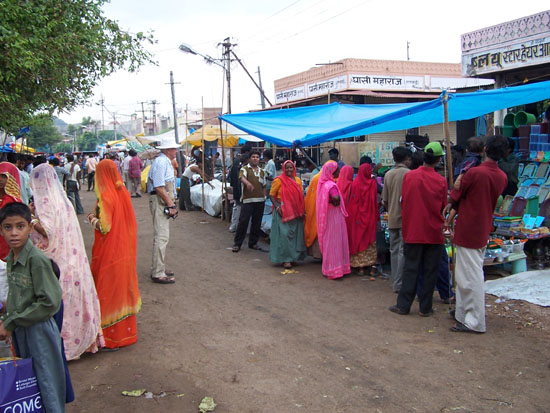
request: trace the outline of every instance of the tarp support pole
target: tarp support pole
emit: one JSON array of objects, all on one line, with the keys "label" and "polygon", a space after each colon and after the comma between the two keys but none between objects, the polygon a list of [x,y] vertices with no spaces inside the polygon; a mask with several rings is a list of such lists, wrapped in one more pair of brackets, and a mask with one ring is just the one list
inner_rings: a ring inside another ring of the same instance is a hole
[{"label": "tarp support pole", "polygon": [[225,208],[222,208],[222,220],[225,220],[226,216],[229,217],[229,202],[228,195],[226,189],[226,172],[225,151],[224,138],[223,134],[222,125],[222,121],[223,120],[219,119],[220,131],[221,140],[222,154],[222,169],[223,167],[222,176],[222,193],[224,198],[225,204]]},{"label": "tarp support pole", "polygon": [[[450,138],[450,131],[448,111],[448,103],[449,97],[447,91],[444,91],[443,101],[444,117],[444,130],[446,145],[446,156],[448,176],[449,190],[452,190],[453,184],[453,167],[451,147]],[[450,290],[452,288],[455,281],[454,273],[456,260],[456,252],[455,248],[454,243],[451,243],[452,264],[448,264],[449,266],[449,274],[452,275],[449,281]],[[450,223],[451,227],[452,229],[452,223]]]},{"label": "tarp support pole", "polygon": [[307,160],[311,162],[315,167],[316,168],[318,168],[318,165],[314,162],[312,158],[310,158],[306,151],[299,145],[294,145],[297,147],[301,149],[303,153]]},{"label": "tarp support pole", "polygon": [[201,208],[202,212],[205,212],[204,207],[205,196],[204,196],[205,164],[205,151],[204,130],[204,106],[203,97],[201,97],[202,115],[202,135],[201,139],[202,153],[202,176],[201,193],[202,191],[201,198],[202,196]]}]

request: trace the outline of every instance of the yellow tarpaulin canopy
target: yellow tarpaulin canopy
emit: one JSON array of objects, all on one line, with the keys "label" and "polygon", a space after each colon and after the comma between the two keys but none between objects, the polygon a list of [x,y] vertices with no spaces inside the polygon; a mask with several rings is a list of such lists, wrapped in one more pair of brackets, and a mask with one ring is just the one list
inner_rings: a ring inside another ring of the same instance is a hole
[{"label": "yellow tarpaulin canopy", "polygon": [[27,146],[23,146],[19,143],[16,143],[14,148],[15,152],[25,152],[34,153],[35,151],[35,149]]},{"label": "yellow tarpaulin canopy", "polygon": [[[181,143],[183,144],[188,143],[195,146],[200,146],[203,138],[203,135],[205,141],[218,141],[218,146],[222,144],[221,140],[220,127],[212,125],[205,125],[204,127],[199,129],[195,131],[184,140]],[[237,136],[227,133],[223,129],[223,140],[224,146],[229,147],[237,146],[239,139]],[[203,134],[203,128],[204,129],[204,136]]]},{"label": "yellow tarpaulin canopy", "polygon": [[121,143],[132,142],[137,143],[143,146],[155,142],[155,140],[144,137],[143,134],[137,134],[139,135],[125,137],[122,139],[110,141],[107,142],[108,145],[113,146]]}]

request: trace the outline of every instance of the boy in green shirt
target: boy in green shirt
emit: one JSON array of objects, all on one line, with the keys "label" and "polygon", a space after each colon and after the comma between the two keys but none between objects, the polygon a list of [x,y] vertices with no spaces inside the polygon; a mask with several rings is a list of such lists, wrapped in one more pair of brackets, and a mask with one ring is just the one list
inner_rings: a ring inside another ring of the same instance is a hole
[{"label": "boy in green shirt", "polygon": [[43,407],[46,412],[65,412],[66,384],[62,344],[59,330],[53,318],[61,307],[62,291],[49,259],[33,245],[29,237],[31,230],[31,212],[24,203],[11,203],[0,209],[0,233],[5,239],[11,250],[6,260],[8,279],[8,294],[4,313],[0,318],[0,340],[7,340],[11,337],[18,357],[25,358],[32,357],[33,366],[41,393]]}]

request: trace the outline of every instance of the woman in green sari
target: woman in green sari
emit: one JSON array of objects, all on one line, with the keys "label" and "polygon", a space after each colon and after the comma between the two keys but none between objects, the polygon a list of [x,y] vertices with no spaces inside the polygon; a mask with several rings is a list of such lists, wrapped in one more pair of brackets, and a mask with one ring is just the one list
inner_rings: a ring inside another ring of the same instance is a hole
[{"label": "woman in green sari", "polygon": [[302,184],[301,180],[296,175],[296,167],[292,161],[288,160],[283,164],[283,174],[274,179],[270,192],[270,197],[274,207],[271,231],[270,260],[275,263],[283,263],[283,266],[288,269],[292,267],[292,263],[304,260],[307,254],[304,239],[304,225],[305,207]]}]

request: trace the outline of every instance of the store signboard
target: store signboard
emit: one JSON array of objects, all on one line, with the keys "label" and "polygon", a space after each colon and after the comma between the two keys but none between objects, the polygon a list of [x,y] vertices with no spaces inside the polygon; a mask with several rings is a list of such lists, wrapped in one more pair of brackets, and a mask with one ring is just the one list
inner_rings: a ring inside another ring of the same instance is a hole
[{"label": "store signboard", "polygon": [[350,89],[386,90],[423,90],[425,86],[425,80],[423,76],[397,76],[387,75],[365,74],[349,74],[349,85]]},{"label": "store signboard", "polygon": [[279,92],[276,92],[275,97],[275,104],[281,104],[292,101],[301,100],[306,98],[305,86],[301,86]]},{"label": "store signboard", "polygon": [[374,164],[380,163],[384,166],[390,166],[394,165],[392,150],[401,144],[398,142],[362,142],[358,143],[358,147],[359,159],[363,156],[368,156],[372,159]]},{"label": "store signboard", "polygon": [[462,73],[470,76],[507,70],[521,67],[537,65],[545,63],[550,63],[550,35],[539,39],[519,43],[515,43],[504,47],[498,47],[487,50],[468,53],[462,55]]},{"label": "store signboard", "polygon": [[343,75],[337,77],[326,80],[320,81],[321,82],[310,83],[306,85],[306,89],[307,97],[313,97],[323,95],[341,90],[347,89],[347,75]]}]

